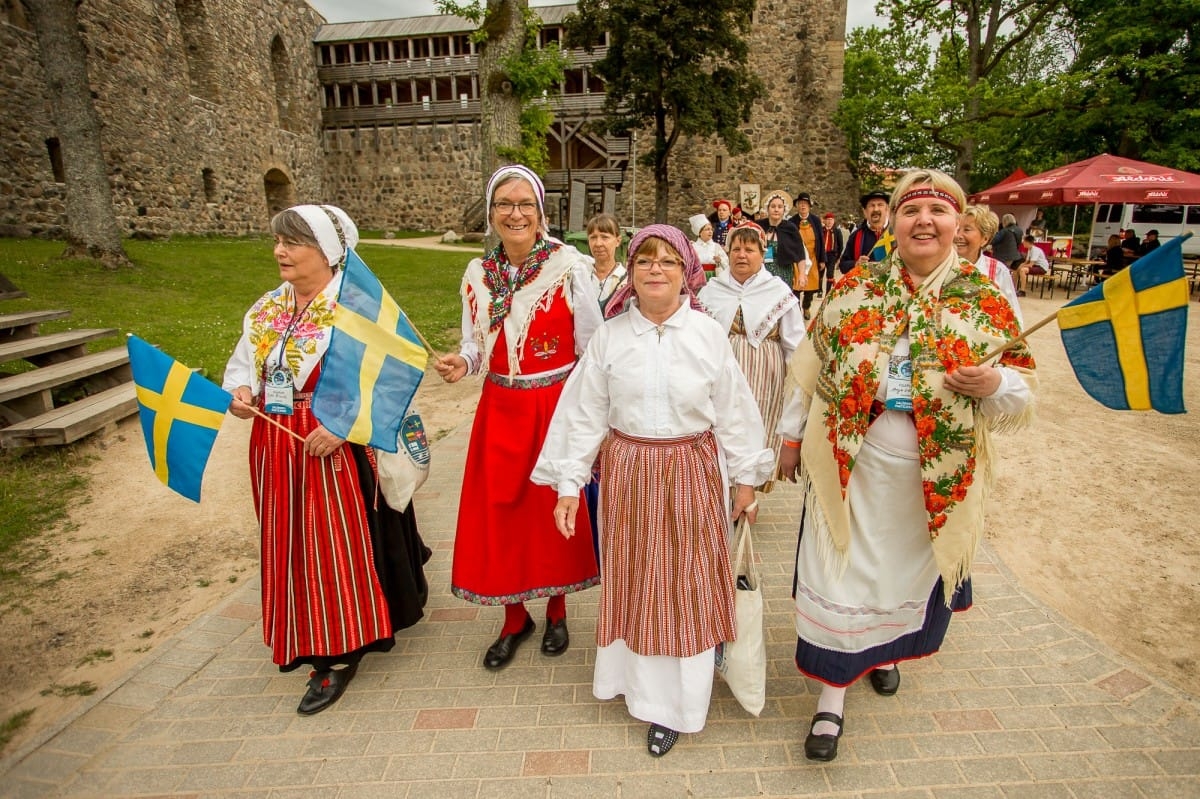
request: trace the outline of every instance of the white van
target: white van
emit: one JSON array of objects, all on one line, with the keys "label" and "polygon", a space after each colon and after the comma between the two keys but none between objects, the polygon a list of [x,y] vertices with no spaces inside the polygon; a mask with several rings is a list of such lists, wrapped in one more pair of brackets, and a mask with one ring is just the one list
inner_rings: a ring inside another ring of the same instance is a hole
[{"label": "white van", "polygon": [[1192,230],[1196,235],[1185,241],[1182,248],[1185,255],[1200,256],[1200,205],[1141,204],[1125,203],[1098,203],[1095,207],[1089,252],[1094,257],[1102,257],[1107,247],[1108,236],[1132,227],[1140,240],[1148,230],[1155,229],[1162,243],[1188,230]]}]

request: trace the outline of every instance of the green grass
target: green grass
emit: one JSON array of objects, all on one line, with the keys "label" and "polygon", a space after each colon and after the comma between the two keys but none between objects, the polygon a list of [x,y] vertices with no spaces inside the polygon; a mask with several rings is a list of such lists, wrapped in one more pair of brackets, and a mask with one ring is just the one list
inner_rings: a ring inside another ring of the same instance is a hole
[{"label": "green grass", "polygon": [[[107,271],[88,261],[57,259],[63,248],[62,242],[0,238],[0,271],[29,297],[0,303],[0,313],[68,308],[71,317],[42,324],[43,333],[79,328],[115,328],[119,333],[88,345],[91,352],[122,345],[126,333],[134,333],[219,383],[227,360],[241,333],[243,316],[256,299],[281,283],[268,238],[227,239],[191,237],[160,241],[125,241],[133,268]],[[77,468],[81,447],[0,451],[0,588],[20,571],[20,564],[36,550],[21,545],[63,521],[69,505],[82,497],[86,483]],[[362,244],[358,252],[434,348],[447,352],[457,343],[461,312],[458,286],[471,252],[456,253]],[[0,363],[0,372],[14,372],[25,366]]]},{"label": "green grass", "polygon": [[12,739],[15,734],[27,724],[34,711],[33,709],[27,709],[9,715],[0,725],[0,750],[2,750]]}]

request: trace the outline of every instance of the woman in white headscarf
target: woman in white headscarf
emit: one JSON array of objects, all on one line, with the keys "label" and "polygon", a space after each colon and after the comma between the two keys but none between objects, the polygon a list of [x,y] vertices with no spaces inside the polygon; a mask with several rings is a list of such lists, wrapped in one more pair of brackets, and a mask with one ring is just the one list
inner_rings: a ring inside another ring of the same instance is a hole
[{"label": "woman in white headscarf", "polygon": [[[505,621],[499,637],[485,652],[483,667],[495,671],[510,663],[521,643],[536,627],[524,604],[529,600],[549,596],[541,652],[554,657],[567,651],[566,595],[596,585],[600,578],[590,536],[566,540],[558,533],[552,516],[558,497],[553,489],[531,483],[529,479],[563,386],[602,319],[590,262],[578,250],[547,236],[543,182],[525,166],[513,165],[498,168],[487,185],[489,232],[495,231],[501,243],[483,258],[470,261],[463,279],[462,343],[459,353],[441,357],[434,366],[446,382],[456,382],[469,373],[487,372],[468,447],[454,550],[451,591],[469,603],[505,607]],[[579,508],[578,523],[586,529],[590,524],[586,506]]]},{"label": "woman in white headscarf", "polygon": [[[358,229],[341,209],[326,205],[297,205],[271,219],[275,257],[283,284],[259,299],[245,316],[242,336],[226,368],[223,386],[234,395],[230,410],[238,418],[255,418],[249,446],[255,508],[261,526],[263,635],[281,671],[287,672],[309,663],[313,670],[297,712],[307,716],[324,710],[340,698],[366,652],[391,650],[395,632],[418,622],[429,591],[422,567],[432,553],[421,541],[411,503],[402,513],[377,500],[377,469],[371,449],[340,439],[320,424],[311,411],[311,398],[326,357],[346,253],[358,243]],[[269,416],[277,425],[256,414],[255,409]]]},{"label": "woman in white headscarf", "polygon": [[[730,268],[707,283],[698,293],[699,300],[726,331],[736,359],[751,389],[762,416],[767,437],[766,444],[778,458],[781,437],[774,432],[783,409],[786,365],[805,334],[805,322],[799,301],[786,283],[764,269],[765,234],[754,222],[743,222],[728,234]],[[765,491],[771,491],[774,481],[768,480],[760,487]]]}]

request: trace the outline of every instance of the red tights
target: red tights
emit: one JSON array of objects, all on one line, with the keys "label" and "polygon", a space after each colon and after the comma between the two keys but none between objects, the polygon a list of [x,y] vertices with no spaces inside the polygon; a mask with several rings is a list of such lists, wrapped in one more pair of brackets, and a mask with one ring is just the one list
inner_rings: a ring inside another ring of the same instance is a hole
[{"label": "red tights", "polygon": [[[515,635],[523,629],[529,615],[523,602],[505,605],[505,623],[500,635]],[[557,595],[550,598],[546,610],[546,616],[549,622],[556,623],[564,619],[566,615],[565,595]]]}]

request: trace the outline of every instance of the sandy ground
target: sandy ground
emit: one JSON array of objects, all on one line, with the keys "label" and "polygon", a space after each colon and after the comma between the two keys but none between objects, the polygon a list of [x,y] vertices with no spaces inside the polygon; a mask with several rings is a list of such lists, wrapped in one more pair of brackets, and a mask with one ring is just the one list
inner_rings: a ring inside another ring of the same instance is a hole
[{"label": "sandy ground", "polygon": [[[1193,694],[1200,668],[1200,548],[1192,521],[1200,479],[1200,428],[1194,415],[1125,414],[1107,410],[1086,396],[1073,377],[1053,324],[1031,336],[1040,374],[1038,419],[1029,431],[998,437],[999,471],[989,506],[988,540],[1028,591],[1151,673]],[[222,430],[205,476],[203,502],[198,506],[166,490],[152,476],[135,419],[90,440],[92,489],[64,529],[45,535],[27,567],[28,584],[19,597],[6,598],[0,610],[0,640],[6,641],[0,671],[0,721],[21,710],[34,709],[27,725],[6,749],[13,752],[85,701],[74,692],[114,681],[148,652],[226,596],[257,570],[257,534],[248,484],[246,450],[250,424],[231,418]],[[476,378],[448,387],[431,373],[423,384],[417,401],[432,439],[470,419],[481,383]],[[1200,303],[1192,302],[1186,381],[1186,404],[1200,410]],[[1027,299],[1023,309],[1029,324],[1054,311],[1063,301]]]}]

